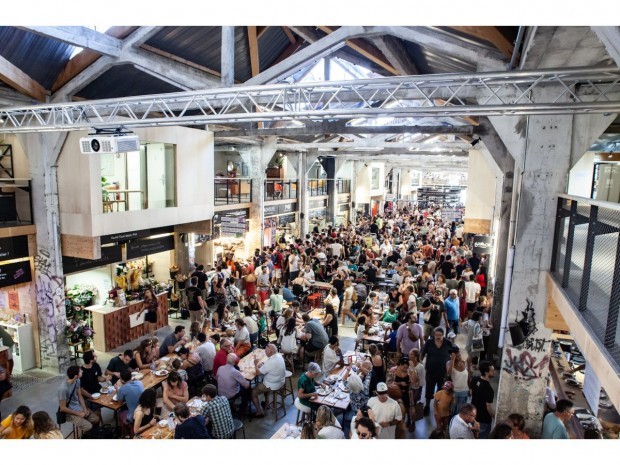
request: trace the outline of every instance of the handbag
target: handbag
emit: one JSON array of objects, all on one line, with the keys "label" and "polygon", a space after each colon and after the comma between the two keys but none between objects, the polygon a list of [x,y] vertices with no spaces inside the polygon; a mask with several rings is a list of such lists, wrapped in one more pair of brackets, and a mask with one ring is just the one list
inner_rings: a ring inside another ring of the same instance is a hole
[{"label": "handbag", "polygon": [[[59,405],[57,412],[56,413],[56,421],[58,425],[59,425],[63,424],[67,422],[67,414],[61,410]],[[66,400],[68,405],[75,392],[77,385],[77,381],[74,385],[73,389],[68,399]]]},{"label": "handbag", "polygon": [[398,384],[394,383],[389,383],[388,386],[388,393],[389,397],[395,400],[398,400],[402,398],[402,392],[401,388]]}]

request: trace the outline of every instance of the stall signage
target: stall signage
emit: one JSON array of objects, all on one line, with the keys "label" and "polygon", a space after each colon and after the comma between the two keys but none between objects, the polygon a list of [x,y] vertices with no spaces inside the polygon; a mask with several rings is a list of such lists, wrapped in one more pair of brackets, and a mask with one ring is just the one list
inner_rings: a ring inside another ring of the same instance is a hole
[{"label": "stall signage", "polygon": [[264,206],[264,215],[265,217],[274,216],[278,214],[278,207],[279,206],[275,205]]},{"label": "stall signage", "polygon": [[312,200],[308,202],[309,206],[309,209],[325,207],[327,206],[327,201],[326,199],[322,199],[320,200]]},{"label": "stall signage", "polygon": [[0,239],[0,261],[11,260],[17,258],[29,257],[28,246],[28,239],[26,235],[22,236],[18,236]]},{"label": "stall signage", "polygon": [[174,249],[174,235],[170,235],[151,239],[146,239],[130,242],[127,246],[127,259],[132,259],[148,255],[150,255]]},{"label": "stall signage", "polygon": [[62,258],[63,266],[63,270],[65,274],[91,269],[122,261],[122,246],[120,245],[101,247],[101,258],[95,260],[64,256]]},{"label": "stall signage", "polygon": [[349,194],[340,194],[338,198],[338,203],[350,203],[351,199],[351,195]]},{"label": "stall signage", "polygon": [[265,218],[264,223],[264,227],[265,229],[272,228],[277,226],[278,219],[276,218]]},{"label": "stall signage", "polygon": [[348,212],[350,208],[348,204],[344,204],[339,206],[339,212]]},{"label": "stall signage", "polygon": [[243,234],[247,232],[247,227],[248,209],[241,209],[237,210],[233,210],[222,213],[220,231],[222,236],[242,237]]},{"label": "stall signage", "polygon": [[120,233],[109,235],[101,236],[101,244],[106,244],[110,243],[123,242],[144,237],[147,237],[153,234],[149,228],[144,230],[132,231]]},{"label": "stall signage", "polygon": [[453,221],[459,218],[460,218],[461,214],[460,209],[456,208],[444,207],[441,211],[441,216],[443,221]]},{"label": "stall signage", "polygon": [[29,282],[32,281],[31,268],[31,264],[29,259],[19,261],[0,265],[0,288]]},{"label": "stall signage", "polygon": [[296,203],[291,203],[283,204],[279,205],[279,212],[280,214],[293,212],[297,211],[297,203],[295,202]]},{"label": "stall signage", "polygon": [[295,223],[296,220],[295,215],[296,214],[290,214],[288,215],[284,215],[280,216],[279,221],[280,225],[285,226],[291,223]]},{"label": "stall signage", "polygon": [[473,249],[473,253],[480,254],[488,254],[492,252],[492,244],[493,240],[491,236],[481,235],[475,235],[474,238]]}]

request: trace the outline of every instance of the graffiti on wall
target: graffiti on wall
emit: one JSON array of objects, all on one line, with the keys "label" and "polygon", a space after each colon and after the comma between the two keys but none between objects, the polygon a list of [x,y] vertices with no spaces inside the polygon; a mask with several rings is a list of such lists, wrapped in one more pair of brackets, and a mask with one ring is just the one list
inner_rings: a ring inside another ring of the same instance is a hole
[{"label": "graffiti on wall", "polygon": [[69,356],[63,332],[66,324],[65,309],[65,300],[62,276],[54,276],[50,254],[45,250],[39,250],[39,254],[34,258],[36,277],[36,301],[38,313],[41,350],[43,363],[47,362],[58,363],[58,367],[61,372],[69,365]]},{"label": "graffiti on wall", "polygon": [[[539,358],[537,353],[533,353],[528,350],[519,351],[514,348],[506,348],[506,354],[502,366],[503,371],[517,378],[525,380],[530,380],[543,377],[547,374],[545,372],[550,360],[549,353]],[[513,354],[513,351],[517,352]]]}]

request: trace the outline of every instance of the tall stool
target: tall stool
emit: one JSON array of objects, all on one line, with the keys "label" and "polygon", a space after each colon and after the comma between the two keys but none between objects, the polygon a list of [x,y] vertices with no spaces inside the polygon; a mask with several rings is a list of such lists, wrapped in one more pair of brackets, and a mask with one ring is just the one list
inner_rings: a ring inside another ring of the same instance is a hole
[{"label": "tall stool", "polygon": [[[287,395],[286,388],[284,384],[282,387],[276,390],[271,390],[270,394],[274,397],[271,403],[271,408],[274,410],[275,420],[278,421],[278,411],[280,407],[284,410],[284,415],[286,415],[285,399]],[[278,400],[278,395],[280,399]]]},{"label": "tall stool", "polygon": [[[289,394],[292,398],[294,404],[295,398],[293,383],[293,373],[290,371],[286,370],[285,373],[285,382],[284,386],[285,392],[285,399]],[[287,383],[288,381],[288,385],[287,387]]]},{"label": "tall stool", "polygon": [[290,366],[291,371],[295,372],[294,371],[294,354],[292,353],[282,353],[282,355],[285,361],[285,364],[287,367]]},{"label": "tall stool", "polygon": [[237,439],[237,432],[242,430],[243,434],[243,438],[246,439],[245,431],[243,422],[241,420],[233,418],[234,432],[234,439]]},{"label": "tall stool", "polygon": [[[295,398],[295,406],[298,410],[296,418],[296,425],[298,426],[302,424],[303,422],[311,419],[311,408],[304,405],[300,402],[299,398]],[[300,413],[301,415],[301,421],[300,418]]]}]

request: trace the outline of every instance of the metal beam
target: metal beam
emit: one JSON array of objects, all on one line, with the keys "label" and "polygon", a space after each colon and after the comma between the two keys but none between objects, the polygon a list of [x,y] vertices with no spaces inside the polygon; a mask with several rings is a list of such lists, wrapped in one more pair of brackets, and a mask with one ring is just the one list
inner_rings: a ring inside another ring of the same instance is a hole
[{"label": "metal beam", "polygon": [[590,27],[604,45],[610,57],[614,60],[617,66],[620,67],[620,27],[614,26],[599,26],[595,27]]},{"label": "metal beam", "polygon": [[75,46],[90,50],[106,56],[119,57],[121,53],[121,41],[109,35],[81,26],[19,26],[17,28],[30,32]]},{"label": "metal beam", "polygon": [[[243,86],[178,93],[43,105],[0,110],[0,133],[80,129],[124,125],[128,127],[168,125],[215,124],[235,124],[265,121],[313,121],[389,117],[393,118],[501,115],[620,113],[620,70],[606,67],[567,69],[414,76],[298,84],[292,85]],[[193,69],[194,75],[180,74],[193,85],[205,84],[204,75]],[[159,72],[174,81],[179,71],[175,66],[165,73],[161,62]],[[470,104],[462,91],[477,95],[478,104]],[[443,101],[437,98],[441,89],[453,95]],[[154,63],[149,57],[137,65],[153,67]],[[131,53],[134,60],[147,52],[137,50]],[[220,81],[209,76],[209,84],[217,85]],[[545,92],[532,92],[544,87]],[[97,61],[96,65],[109,57]]]},{"label": "metal beam", "polygon": [[416,134],[420,133],[427,134],[458,134],[471,135],[475,133],[473,126],[362,126],[348,126],[343,122],[322,122],[324,123],[308,124],[303,127],[274,128],[258,129],[247,129],[216,131],[214,132],[216,138],[220,137],[269,136],[273,135],[285,137],[296,136],[326,134],[400,134],[407,133]]},{"label": "metal beam", "polygon": [[396,70],[398,75],[412,75],[419,74],[419,72],[413,61],[407,52],[404,46],[400,40],[391,36],[380,36],[372,39],[372,41],[377,48],[383,53]]},{"label": "metal beam", "polygon": [[278,144],[278,150],[301,150],[314,148],[321,149],[356,149],[363,148],[367,149],[371,148],[382,149],[380,148],[397,149],[403,149],[407,150],[418,149],[435,150],[448,151],[453,149],[460,150],[467,150],[471,148],[470,144],[458,142],[444,143],[423,143],[401,142],[392,142],[380,141],[373,139],[365,139],[361,138],[351,142],[329,142]]}]

